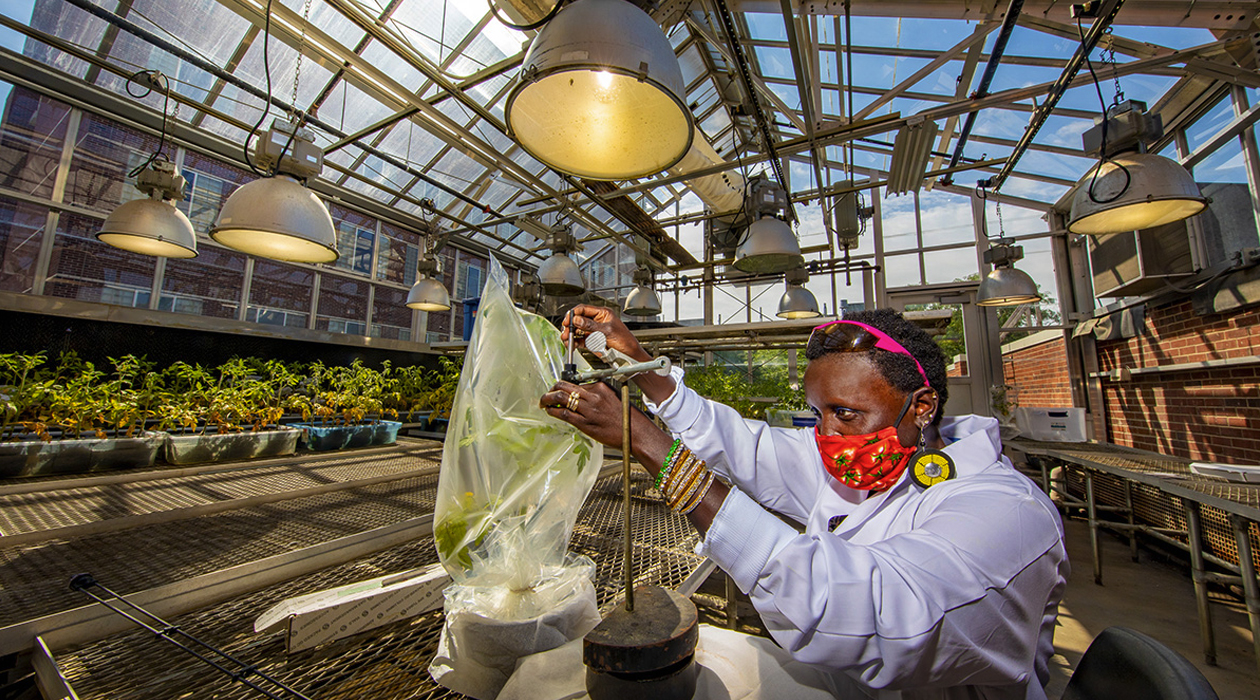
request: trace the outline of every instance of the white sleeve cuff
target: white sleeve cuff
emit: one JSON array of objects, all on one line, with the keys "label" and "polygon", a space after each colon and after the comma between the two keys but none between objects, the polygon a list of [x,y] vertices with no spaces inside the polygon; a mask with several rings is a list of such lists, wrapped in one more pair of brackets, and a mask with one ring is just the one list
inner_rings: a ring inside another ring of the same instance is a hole
[{"label": "white sleeve cuff", "polygon": [[648,410],[663,420],[670,430],[676,434],[688,429],[699,419],[705,400],[694,391],[688,388],[683,380],[684,373],[681,367],[673,366],[670,373],[675,385],[673,393],[658,405],[643,397],[644,403]]},{"label": "white sleeve cuff", "polygon": [[769,561],[798,534],[793,528],[772,514],[744,493],[733,486],[715,516],[703,540],[697,548],[697,553],[712,558],[732,579],[743,593],[748,594],[753,588]]}]

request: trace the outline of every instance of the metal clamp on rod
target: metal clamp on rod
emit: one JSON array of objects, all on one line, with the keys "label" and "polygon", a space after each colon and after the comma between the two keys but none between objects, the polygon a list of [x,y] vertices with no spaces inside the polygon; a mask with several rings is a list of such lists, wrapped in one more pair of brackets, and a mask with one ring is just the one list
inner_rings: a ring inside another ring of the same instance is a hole
[{"label": "metal clamp on rod", "polygon": [[614,367],[606,369],[577,372],[573,357],[573,334],[570,335],[568,353],[561,379],[574,383],[586,383],[601,379],[615,377],[629,377],[646,372],[654,372],[665,377],[670,372],[671,364],[668,358],[661,357],[645,362],[635,362],[628,356],[607,345],[607,339],[604,333],[597,331],[587,335],[584,342],[586,348]]},{"label": "metal clamp on rod", "polygon": [[668,372],[670,365],[668,358],[661,357],[647,362],[627,364],[622,366],[596,370],[590,370],[583,372],[575,372],[568,381],[581,384],[606,378],[617,377],[629,377],[646,372]]}]

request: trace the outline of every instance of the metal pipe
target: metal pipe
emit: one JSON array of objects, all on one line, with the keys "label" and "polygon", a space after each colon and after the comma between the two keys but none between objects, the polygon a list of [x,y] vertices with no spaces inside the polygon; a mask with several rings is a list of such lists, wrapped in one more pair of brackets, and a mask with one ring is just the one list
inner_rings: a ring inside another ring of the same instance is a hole
[{"label": "metal pipe", "polygon": [[[1132,492],[1132,482],[1129,480],[1125,480],[1125,500],[1127,512],[1127,518],[1129,526],[1133,527],[1135,523],[1135,516],[1133,507]],[[1130,530],[1130,537],[1131,560],[1134,562],[1139,562],[1139,556],[1137,534],[1137,530]]]},{"label": "metal pipe", "polygon": [[1093,560],[1093,566],[1094,582],[1098,585],[1102,585],[1101,554],[1098,533],[1099,526],[1092,476],[1087,470],[1084,474],[1088,523]]},{"label": "metal pipe", "polygon": [[634,612],[634,602],[632,554],[631,481],[631,467],[630,463],[631,445],[629,377],[622,382],[621,393],[623,428],[622,454],[623,468],[623,513],[624,545],[623,575],[625,591],[626,612]]},{"label": "metal pipe", "polygon": [[1217,665],[1214,634],[1209,603],[1202,545],[1202,530],[1200,520],[1199,503],[1191,501],[1183,501],[1188,528],[1188,538],[1191,557],[1192,577],[1194,585],[1201,637],[1203,645],[1205,662],[1213,667]]},{"label": "metal pipe", "polygon": [[1070,60],[1068,65],[1047,94],[1045,100],[1036,112],[999,174],[977,184],[993,191],[999,190],[1005,180],[1013,171],[1015,166],[1074,79],[1082,64],[1101,38],[1105,31],[1112,23],[1124,0],[1105,0],[1105,5],[1098,18],[1091,26],[1081,45]]},{"label": "metal pipe", "polygon": [[[340,139],[345,139],[346,133],[313,115],[307,114],[294,105],[290,105],[193,53],[142,28],[128,20],[98,6],[87,0],[65,0],[71,4],[203,70],[253,96],[268,102],[287,112],[300,115],[301,119]],[[357,146],[365,151],[470,205],[486,213],[501,217],[501,213],[436,180],[389,154],[361,142],[356,142]]]},{"label": "metal pipe", "polygon": [[[1003,20],[1003,24],[998,35],[977,89],[970,95],[970,99],[979,99],[988,95],[988,89],[1004,54],[1007,43],[1018,21],[1024,0],[1011,0]],[[961,160],[964,148],[968,140],[978,112],[969,112],[957,140],[954,152],[949,162],[949,168],[955,167]],[[945,178],[945,184],[950,184],[953,178]]]},{"label": "metal pipe", "polygon": [[1260,667],[1260,584],[1257,580],[1257,573],[1250,540],[1250,520],[1231,513],[1228,517],[1235,534],[1238,552],[1241,581],[1253,639],[1255,660]]}]

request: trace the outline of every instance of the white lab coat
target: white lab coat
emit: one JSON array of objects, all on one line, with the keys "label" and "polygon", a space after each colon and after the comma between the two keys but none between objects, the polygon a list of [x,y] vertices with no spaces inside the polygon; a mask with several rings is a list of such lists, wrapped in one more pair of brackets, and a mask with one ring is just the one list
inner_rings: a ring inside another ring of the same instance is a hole
[{"label": "white lab coat", "polygon": [[[1052,502],[1002,455],[996,420],[973,416],[942,420],[941,433],[957,466],[958,478],[924,489],[910,482],[908,473],[890,489],[874,496],[842,485],[825,473],[813,431],[770,427],[765,422],[742,419],[732,408],[702,398],[682,382],[682,371],[673,371],[678,390],[659,405],[647,404],[687,446],[733,486],[697,551],[715,560],[749,596],[774,639],[797,660],[831,668],[839,697],[1044,699],[1055,618],[1069,571],[1061,520]],[[768,511],[767,507],[805,525],[803,535]],[[832,533],[827,525],[837,516],[845,516]]]}]

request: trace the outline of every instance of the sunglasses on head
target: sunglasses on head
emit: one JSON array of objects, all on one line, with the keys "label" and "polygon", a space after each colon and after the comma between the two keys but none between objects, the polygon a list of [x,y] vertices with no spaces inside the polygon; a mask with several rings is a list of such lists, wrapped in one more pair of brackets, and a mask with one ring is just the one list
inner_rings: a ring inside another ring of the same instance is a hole
[{"label": "sunglasses on head", "polygon": [[912,359],[926,386],[930,386],[925,370],[917,358],[891,337],[878,329],[863,323],[841,319],[814,327],[810,340],[812,345],[815,336],[820,336],[823,350],[834,352],[865,352],[875,348],[907,356]]}]

